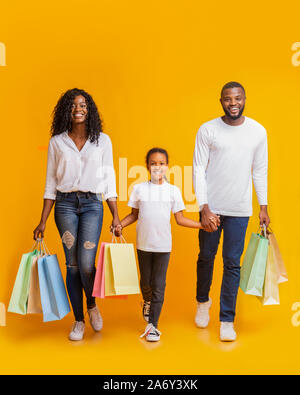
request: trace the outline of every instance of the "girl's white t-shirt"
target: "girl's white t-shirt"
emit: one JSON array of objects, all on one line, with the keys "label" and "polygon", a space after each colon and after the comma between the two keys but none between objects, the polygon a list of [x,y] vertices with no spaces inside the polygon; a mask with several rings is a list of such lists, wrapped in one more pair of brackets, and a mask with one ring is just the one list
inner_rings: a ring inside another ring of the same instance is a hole
[{"label": "girl's white t-shirt", "polygon": [[167,182],[163,182],[163,184],[155,184],[150,181],[134,185],[128,204],[129,207],[139,209],[139,213],[136,230],[137,232],[137,241],[136,243],[137,249],[152,252],[171,252],[172,246],[172,240],[170,218],[171,211],[174,213],[184,210],[185,206],[179,188]]}]

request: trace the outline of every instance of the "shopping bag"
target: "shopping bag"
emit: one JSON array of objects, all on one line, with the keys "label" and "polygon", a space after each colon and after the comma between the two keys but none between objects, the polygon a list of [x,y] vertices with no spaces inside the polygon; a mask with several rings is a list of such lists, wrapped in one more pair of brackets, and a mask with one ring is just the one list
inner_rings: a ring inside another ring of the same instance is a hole
[{"label": "shopping bag", "polygon": [[13,289],[8,308],[8,312],[12,312],[25,315],[27,311],[27,305],[29,290],[31,269],[32,263],[35,256],[39,254],[38,250],[35,250],[28,253],[23,254],[21,260],[16,278]]},{"label": "shopping bag", "polygon": [[0,303],[0,326],[6,326],[6,309],[4,303]]},{"label": "shopping bag", "polygon": [[278,283],[280,283],[288,281],[288,277],[286,269],[283,260],[277,241],[273,232],[268,234],[268,238],[269,240],[270,246],[273,250],[275,263],[277,267],[278,271],[278,280],[277,278]]},{"label": "shopping bag", "polygon": [[97,266],[94,283],[92,296],[95,297],[103,298],[105,297],[105,293],[104,289],[105,285],[104,280],[104,255],[105,245],[108,243],[102,242],[100,246],[99,256],[98,259]]},{"label": "shopping bag", "polygon": [[276,305],[280,304],[279,292],[278,279],[278,271],[277,266],[275,260],[274,253],[273,249],[269,246],[268,250],[268,254],[266,267],[266,271],[262,297],[257,297],[263,305]]},{"label": "shopping bag", "polygon": [[268,251],[269,242],[266,236],[266,231],[264,228],[264,236],[258,233],[252,233],[243,261],[241,269],[240,284],[241,289],[247,294],[259,296],[262,296],[266,267]]},{"label": "shopping bag", "polygon": [[27,314],[32,314],[36,313],[37,314],[42,313],[41,299],[40,292],[38,273],[38,268],[37,261],[39,256],[35,256],[33,259],[31,267],[30,283],[29,290],[27,309]]},{"label": "shopping bag", "polygon": [[64,283],[58,261],[56,255],[46,255],[38,259],[38,272],[40,289],[41,301],[43,313],[43,321],[45,322],[57,320],[61,319],[70,312],[70,307]]},{"label": "shopping bag", "polygon": [[105,246],[105,296],[114,295],[121,295],[138,294],[140,293],[138,277],[137,268],[133,244],[124,242],[126,240],[122,237],[123,242],[119,243],[110,243]]}]

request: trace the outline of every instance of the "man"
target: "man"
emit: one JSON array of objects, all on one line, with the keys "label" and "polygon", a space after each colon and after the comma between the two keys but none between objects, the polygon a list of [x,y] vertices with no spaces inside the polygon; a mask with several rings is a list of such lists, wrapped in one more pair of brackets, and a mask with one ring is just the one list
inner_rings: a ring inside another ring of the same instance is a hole
[{"label": "man", "polygon": [[[205,123],[200,128],[197,134],[193,162],[193,182],[197,200],[200,207],[200,216],[204,229],[199,230],[199,239],[200,251],[197,263],[197,310],[195,318],[196,325],[201,328],[207,327],[209,320],[209,311],[212,302],[209,297],[209,293],[212,280],[214,260],[216,255],[221,234],[223,229],[223,275],[220,300],[220,341],[234,341],[236,337],[234,325],[236,302],[240,278],[240,260],[244,247],[245,235],[249,219],[252,214],[252,179],[260,206],[259,220],[261,226],[268,226],[270,222],[267,210],[267,168],[268,164],[267,137],[264,127],[254,120],[243,115],[246,97],[244,87],[236,82],[229,82],[222,88],[220,101],[224,111],[225,115]],[[219,226],[217,227],[208,219],[214,217]]]}]

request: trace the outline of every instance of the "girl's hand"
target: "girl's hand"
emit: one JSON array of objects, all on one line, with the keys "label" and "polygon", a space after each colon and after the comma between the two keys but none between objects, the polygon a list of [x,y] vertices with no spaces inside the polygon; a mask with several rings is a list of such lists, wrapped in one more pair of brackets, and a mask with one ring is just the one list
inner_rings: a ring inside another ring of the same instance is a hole
[{"label": "girl's hand", "polygon": [[46,225],[45,223],[40,222],[38,226],[34,229],[33,234],[34,241],[35,240],[37,240],[37,238],[44,238],[44,234]]},{"label": "girl's hand", "polygon": [[[209,217],[209,221],[213,223],[216,227],[218,226],[219,222],[218,223],[215,217]],[[218,217],[219,219],[219,216]]]}]

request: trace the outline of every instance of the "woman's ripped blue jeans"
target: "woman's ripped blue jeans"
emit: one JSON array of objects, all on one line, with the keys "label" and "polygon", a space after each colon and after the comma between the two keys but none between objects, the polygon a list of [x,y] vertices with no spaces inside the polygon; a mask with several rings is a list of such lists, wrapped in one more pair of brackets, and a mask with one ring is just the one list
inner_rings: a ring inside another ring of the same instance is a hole
[{"label": "woman's ripped blue jeans", "polygon": [[66,285],[75,317],[76,321],[84,321],[83,302],[83,289],[85,293],[87,301],[87,308],[95,307],[95,299],[92,295],[95,273],[95,259],[103,221],[103,206],[102,199],[100,195],[88,192],[80,192],[62,193],[58,191],[56,196],[55,213],[55,221],[62,241],[66,259],[67,271]]}]

